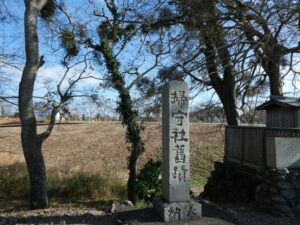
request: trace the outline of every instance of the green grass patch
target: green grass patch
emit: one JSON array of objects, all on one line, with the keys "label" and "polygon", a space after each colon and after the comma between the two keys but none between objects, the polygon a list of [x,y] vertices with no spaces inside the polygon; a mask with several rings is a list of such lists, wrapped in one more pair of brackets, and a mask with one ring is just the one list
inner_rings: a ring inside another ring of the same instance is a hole
[{"label": "green grass patch", "polygon": [[69,175],[59,175],[53,172],[48,175],[48,192],[49,198],[58,199],[65,200],[63,199],[72,200],[82,200],[87,199],[91,200],[102,199],[123,199],[126,195],[126,185],[121,182],[116,178],[110,177],[102,177],[97,174],[90,174],[80,173]]},{"label": "green grass patch", "polygon": [[191,184],[192,186],[196,186],[200,188],[204,188],[204,187],[206,183],[208,178],[207,177],[197,176],[192,176],[191,179]]},{"label": "green grass patch", "polygon": [[[82,173],[63,175],[52,170],[48,175],[48,194],[50,201],[57,202],[85,200],[107,200],[111,199],[118,200],[126,198],[126,185],[113,176],[103,177],[97,174],[86,174]],[[4,169],[0,169],[0,199],[5,200],[27,199],[29,191],[29,182],[27,170],[25,166],[19,166]]]},{"label": "green grass patch", "polygon": [[195,152],[199,153],[194,155],[191,158],[191,182],[192,186],[196,186],[202,189],[205,185],[209,176],[210,176],[212,169],[213,171],[214,163],[217,161],[222,161],[222,157],[219,153],[219,152],[218,148],[217,150],[212,147],[203,147],[205,148],[197,149]]},{"label": "green grass patch", "polygon": [[153,204],[148,201],[140,200],[138,200],[135,205],[136,207],[141,208],[148,207],[152,205]]},{"label": "green grass patch", "polygon": [[91,198],[95,196],[101,195],[105,190],[105,180],[100,177],[101,176],[93,175],[78,174],[70,176],[59,176],[55,174],[48,175],[48,191],[49,197],[60,198],[74,199],[87,198]]},{"label": "green grass patch", "polygon": [[27,169],[23,166],[15,166],[17,167],[5,168],[1,169],[0,172],[0,197],[1,199],[20,198],[25,197],[28,195],[29,189],[29,181]]}]

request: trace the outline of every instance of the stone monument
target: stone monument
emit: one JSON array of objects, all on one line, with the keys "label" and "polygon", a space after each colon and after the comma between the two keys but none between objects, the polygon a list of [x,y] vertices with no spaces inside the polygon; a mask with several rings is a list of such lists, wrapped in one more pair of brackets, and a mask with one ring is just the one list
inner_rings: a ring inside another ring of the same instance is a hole
[{"label": "stone monument", "polygon": [[163,87],[162,100],[162,126],[163,156],[162,164],[163,172],[163,195],[154,199],[153,204],[155,209],[164,221],[186,220],[201,217],[202,213],[201,204],[198,203],[190,199],[189,169],[189,123],[188,100],[188,86],[186,83],[179,81],[171,81]]}]

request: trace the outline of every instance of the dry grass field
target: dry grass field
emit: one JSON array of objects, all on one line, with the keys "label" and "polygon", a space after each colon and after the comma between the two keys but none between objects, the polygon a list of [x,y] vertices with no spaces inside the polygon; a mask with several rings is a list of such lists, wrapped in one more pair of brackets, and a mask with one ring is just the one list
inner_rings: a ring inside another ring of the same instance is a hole
[{"label": "dry grass field", "polygon": [[[91,196],[98,199],[117,198],[124,196],[126,192],[127,170],[127,160],[128,154],[127,145],[125,139],[125,130],[120,122],[108,122],[103,122],[84,124],[77,124],[56,126],[53,132],[43,145],[43,151],[49,179],[50,191],[55,192],[59,192],[54,186],[65,179],[84,175],[85,179],[69,181],[69,182],[82,183],[88,182],[96,183],[93,179],[98,176],[106,183],[96,195],[92,190]],[[191,177],[192,188],[198,192],[202,189],[215,161],[221,161],[223,157],[223,129],[218,125],[191,123],[190,127]],[[2,184],[2,191],[0,188],[0,199],[18,196],[18,192],[25,192],[23,183],[26,182],[26,174],[22,177],[20,175],[26,173],[22,151],[20,141],[20,127],[13,127],[9,128],[0,128],[0,171],[2,175],[1,179],[3,184],[3,174],[12,173],[9,179],[4,176],[7,183],[6,188]],[[138,165],[140,169],[149,159],[157,160],[161,158],[161,124],[153,122],[146,122],[142,134],[146,150],[140,159]],[[14,189],[16,192],[8,192],[2,193],[4,189]],[[67,188],[63,195],[68,198],[67,192],[71,190]],[[37,130],[42,131],[46,126],[39,126]],[[61,184],[56,188],[60,188],[65,184]],[[16,186],[20,186],[20,191]],[[20,176],[15,177],[16,173]]]}]

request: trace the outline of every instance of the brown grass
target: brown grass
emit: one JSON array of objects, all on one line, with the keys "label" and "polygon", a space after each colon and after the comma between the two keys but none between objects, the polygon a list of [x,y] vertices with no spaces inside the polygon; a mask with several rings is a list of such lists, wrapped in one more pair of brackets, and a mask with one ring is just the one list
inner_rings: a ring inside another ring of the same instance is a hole
[{"label": "brown grass", "polygon": [[15,124],[20,124],[20,119],[18,118],[0,118],[0,125],[4,125]]},{"label": "brown grass", "polygon": [[[19,118],[0,118],[0,125],[8,125],[15,124],[19,124],[21,123]],[[49,121],[43,120],[37,120],[37,123],[44,123]]]},{"label": "brown grass", "polygon": [[[54,172],[60,176],[69,176],[80,173],[81,174],[97,175],[119,181],[125,185],[128,177],[127,164],[128,150],[128,146],[125,141],[125,129],[120,122],[99,122],[99,123],[64,125],[56,127],[51,135],[42,146],[48,173]],[[192,186],[197,189],[201,190],[212,168],[214,161],[221,161],[223,157],[223,129],[216,125],[206,124],[191,123],[190,128],[190,150]],[[12,166],[16,164],[24,163],[20,141],[20,128],[12,127],[14,128],[0,128],[0,167]],[[140,159],[138,165],[140,169],[150,158],[156,160],[161,158],[161,123],[148,122],[144,124],[145,129],[142,134],[146,150]],[[41,126],[37,128],[41,132],[45,127]]]}]

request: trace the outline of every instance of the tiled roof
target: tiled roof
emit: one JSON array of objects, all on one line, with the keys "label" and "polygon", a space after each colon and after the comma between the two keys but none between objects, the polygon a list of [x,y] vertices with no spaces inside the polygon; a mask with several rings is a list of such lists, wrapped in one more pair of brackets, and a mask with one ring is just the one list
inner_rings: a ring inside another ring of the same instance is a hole
[{"label": "tiled roof", "polygon": [[279,96],[271,96],[269,101],[266,102],[261,105],[257,106],[256,109],[259,110],[264,110],[271,106],[275,105],[287,108],[300,108],[300,98],[289,97]]}]

